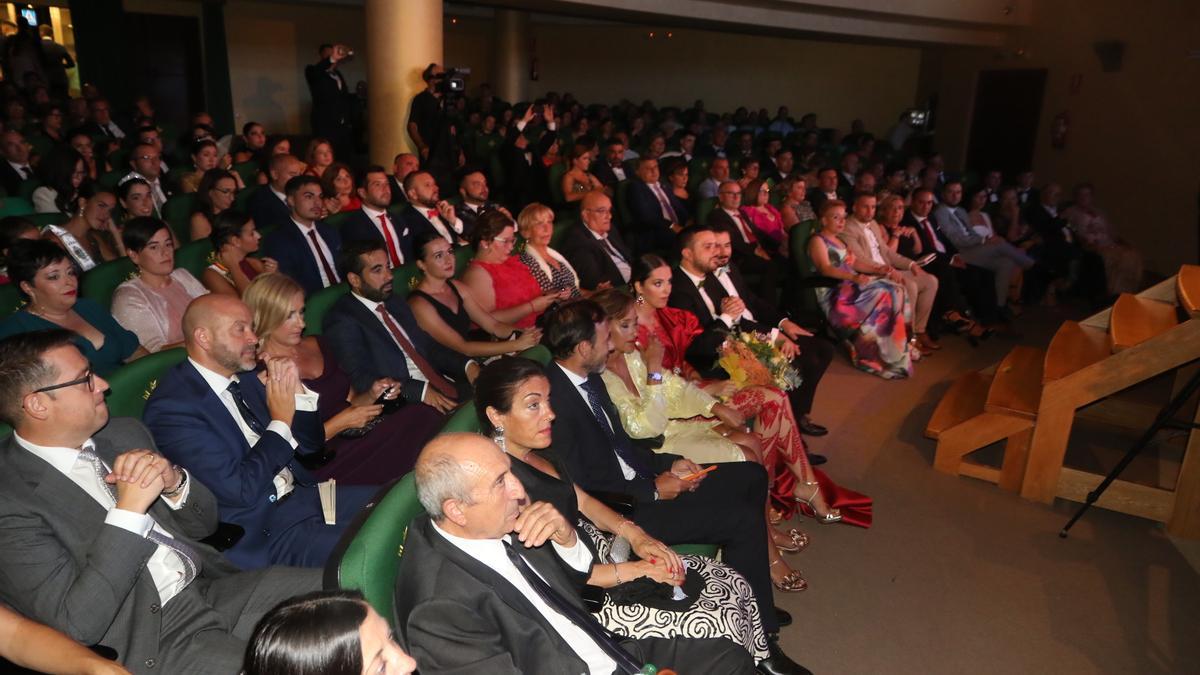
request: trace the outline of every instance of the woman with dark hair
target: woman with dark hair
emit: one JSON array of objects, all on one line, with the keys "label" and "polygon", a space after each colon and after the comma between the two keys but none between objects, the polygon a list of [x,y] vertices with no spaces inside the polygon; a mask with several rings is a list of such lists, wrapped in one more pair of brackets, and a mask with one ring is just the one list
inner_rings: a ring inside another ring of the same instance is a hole
[{"label": "woman with dark hair", "polygon": [[[511,472],[520,480],[531,500],[550,502],[568,522],[575,523],[580,539],[592,550],[594,562],[587,583],[606,589],[604,604],[596,618],[608,628],[630,637],[724,637],[745,648],[757,662],[770,656],[753,590],[741,575],[712,559],[696,556],[682,556],[575,485],[551,448],[553,412],[550,405],[550,383],[538,363],[518,357],[503,357],[484,367],[475,383],[475,408],[483,433],[492,437],[511,459]],[[683,587],[688,600],[674,602],[664,586],[653,587],[649,582]],[[637,587],[645,588],[647,600],[634,600]]]},{"label": "woman with dark hair", "polygon": [[215,218],[233,206],[238,190],[238,181],[235,173],[223,169],[215,168],[205,172],[198,185],[189,224],[190,240],[195,241],[207,237],[211,234]]},{"label": "woman with dark hair", "polygon": [[567,170],[561,178],[561,188],[565,201],[569,204],[582,200],[587,193],[593,191],[602,191],[612,197],[611,190],[602,185],[596,176],[588,170],[594,157],[594,148],[588,145],[573,144],[566,157]]},{"label": "woman with dark hair", "polygon": [[310,140],[304,157],[307,167],[304,173],[319,178],[323,175],[325,170],[335,162],[333,147],[328,139],[317,137]]},{"label": "woman with dark hair", "polygon": [[687,160],[680,156],[664,158],[661,174],[664,189],[678,218],[681,225],[685,227],[692,224],[692,215],[690,209],[691,198],[687,187],[690,177],[690,171]]},{"label": "woman with dark hair", "polygon": [[[400,383],[390,378],[377,379],[367,391],[354,391],[348,376],[339,366],[327,340],[322,337],[304,335],[304,291],[296,282],[284,274],[260,275],[245,291],[243,298],[253,315],[253,330],[259,338],[259,358],[284,357],[296,362],[301,382],[318,395],[318,413],[322,421],[326,447],[336,453],[333,459],[314,472],[321,479],[333,478],[350,484],[377,485],[399,477],[411,470],[421,449],[439,430],[445,420],[435,409],[423,404],[402,404]],[[385,404],[390,413],[384,414]]]},{"label": "woman with dark hair", "polygon": [[61,225],[48,224],[43,236],[59,243],[71,256],[83,271],[88,271],[100,263],[125,256],[125,250],[121,230],[113,224],[112,211],[116,203],[116,198],[111,191],[95,183],[85,183],[80,189],[76,200],[77,208],[71,218]]},{"label": "woman with dark hair", "polygon": [[75,128],[67,135],[67,142],[70,147],[80,154],[84,161],[86,173],[85,182],[95,181],[109,169],[105,158],[104,147],[98,153],[94,142],[86,128]]},{"label": "woman with dark hair", "polygon": [[40,123],[40,132],[42,136],[48,139],[57,146],[65,142],[64,133],[64,122],[65,118],[62,107],[56,104],[52,104],[44,108]]},{"label": "woman with dark hair", "polygon": [[169,226],[158,218],[133,218],[124,228],[123,236],[128,255],[138,269],[138,274],[117,287],[112,296],[112,314],[121,325],[134,332],[147,350],[154,352],[179,345],[183,342],[182,317],[189,303],[195,298],[209,293],[188,270],[175,267],[175,251]]},{"label": "woman with dark hair", "polygon": [[43,184],[34,190],[31,196],[31,200],[37,213],[71,213],[75,207],[79,189],[87,177],[87,168],[83,157],[73,148],[66,146],[55,146],[43,157],[38,167],[38,173]]},{"label": "woman with dark hair", "polygon": [[[408,303],[419,325],[439,343],[455,351],[471,357],[488,357],[523,351],[539,343],[541,331],[535,328],[519,332],[512,325],[498,321],[479,306],[470,290],[454,279],[456,261],[451,244],[435,231],[429,230],[417,235],[413,243],[413,249],[417,256],[416,265],[424,274],[419,284],[409,292]],[[485,336],[471,330],[472,323],[480,327],[490,340],[479,339]]]},{"label": "woman with dark hair", "polygon": [[743,188],[743,194],[747,193],[747,187],[751,182],[760,179],[760,163],[758,159],[754,158],[741,159],[740,167],[741,175],[736,181]]},{"label": "woman with dark hair", "polygon": [[782,182],[778,187],[783,196],[779,209],[783,228],[787,232],[796,224],[807,221],[816,221],[816,216],[806,198],[807,194],[807,180],[801,176],[792,176]]},{"label": "woman with dark hair", "polygon": [[749,221],[760,238],[767,238],[775,243],[777,250],[787,251],[786,244],[787,239],[782,216],[779,210],[769,202],[770,198],[770,187],[766,180],[759,178],[750,181],[743,189],[743,202],[739,210]]},{"label": "woman with dark hair", "polygon": [[155,206],[152,194],[152,189],[148,181],[138,175],[130,174],[120,180],[116,189],[116,195],[121,208],[122,221],[127,221],[133,218],[142,217],[150,217],[155,215]]},{"label": "woman with dark hair", "polygon": [[484,212],[477,220],[471,234],[477,253],[462,279],[481,308],[499,321],[512,324],[519,328],[531,328],[540,314],[553,303],[570,297],[570,291],[565,289],[557,293],[544,293],[531,272],[512,252],[515,241],[515,228],[511,217],[498,210]]},{"label": "woman with dark hair", "polygon": [[199,138],[191,142],[190,154],[193,165],[193,170],[183,175],[179,180],[180,190],[185,193],[192,193],[196,192],[202,179],[207,171],[218,168],[220,160],[220,151],[215,141],[210,138]]},{"label": "woman with dark hair", "polygon": [[213,248],[210,265],[202,272],[201,282],[212,293],[240,296],[258,275],[277,271],[278,265],[274,259],[250,257],[259,250],[261,236],[252,219],[246,214],[229,208],[216,217],[210,238]]},{"label": "woman with dark hair", "polygon": [[29,303],[0,323],[0,338],[15,334],[63,327],[76,333],[73,341],[90,363],[96,374],[106,376],[125,363],[148,353],[139,343],[136,335],[124,328],[98,304],[86,298],[78,298],[78,270],[66,252],[53,242],[42,240],[22,240],[14,243],[9,249],[7,273]]},{"label": "woman with dark hair", "polygon": [[240,163],[252,160],[263,150],[267,143],[268,139],[263,125],[256,122],[250,121],[243,125],[242,134],[238,139],[234,151],[234,162]]},{"label": "woman with dark hair", "polygon": [[330,214],[345,212],[352,212],[362,208],[362,202],[356,191],[355,179],[350,169],[346,164],[339,162],[334,162],[325,169],[321,176],[321,182],[326,211]]},{"label": "woman with dark hair", "polygon": [[309,593],[286,600],[263,616],[253,630],[245,652],[242,675],[407,675],[415,671],[416,664],[393,639],[388,623],[373,610],[359,591],[333,590]]}]

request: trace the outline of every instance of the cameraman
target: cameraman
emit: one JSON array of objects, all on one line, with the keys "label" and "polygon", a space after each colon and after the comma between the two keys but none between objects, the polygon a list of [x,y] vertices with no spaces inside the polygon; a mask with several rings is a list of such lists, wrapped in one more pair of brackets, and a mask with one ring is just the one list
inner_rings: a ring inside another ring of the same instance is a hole
[{"label": "cameraman", "polygon": [[347,162],[353,155],[351,120],[354,94],[349,89],[344,78],[338,69],[339,62],[351,57],[353,53],[347,46],[340,44],[323,44],[318,48],[319,62],[305,67],[305,75],[310,91],[312,102],[310,121],[314,136],[327,138],[333,146],[336,159]]},{"label": "cameraman", "polygon": [[421,73],[427,88],[415,96],[411,102],[407,128],[419,154],[422,169],[431,173],[443,192],[449,195],[453,190],[451,175],[459,155],[453,128],[445,112],[444,84],[446,75],[440,64],[432,63]]}]

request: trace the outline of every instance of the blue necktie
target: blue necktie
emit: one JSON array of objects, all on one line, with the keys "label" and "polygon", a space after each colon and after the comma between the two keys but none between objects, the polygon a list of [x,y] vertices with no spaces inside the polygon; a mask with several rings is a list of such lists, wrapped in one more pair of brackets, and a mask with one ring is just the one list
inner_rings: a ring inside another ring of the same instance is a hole
[{"label": "blue necktie", "polygon": [[604,384],[596,384],[599,378],[586,380],[580,387],[587,393],[589,406],[599,425],[608,437],[609,443],[618,456],[634,471],[638,478],[653,480],[655,476],[634,454],[627,437],[623,434],[617,434],[603,408],[598,388]]}]

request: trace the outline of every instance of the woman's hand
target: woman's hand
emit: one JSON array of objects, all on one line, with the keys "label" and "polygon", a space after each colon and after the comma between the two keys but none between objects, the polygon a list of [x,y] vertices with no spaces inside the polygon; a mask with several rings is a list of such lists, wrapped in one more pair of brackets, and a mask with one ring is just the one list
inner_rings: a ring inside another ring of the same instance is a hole
[{"label": "woman's hand", "polygon": [[278,263],[274,258],[265,257],[261,259],[263,267],[263,273],[273,273],[278,271]]},{"label": "woman's hand", "polygon": [[856,284],[861,286],[870,283],[871,279],[869,275],[858,273],[860,274],[855,274],[851,280]]},{"label": "woman's hand", "polygon": [[326,437],[329,438],[349,429],[355,429],[363,427],[376,418],[382,413],[382,405],[352,405],[332,417],[325,423]]},{"label": "woman's hand", "polygon": [[673,572],[682,580],[685,570],[683,562],[677,553],[664,543],[648,535],[638,527],[630,522],[630,526],[619,528],[631,536],[629,540],[633,551],[645,562],[655,561],[651,564],[662,567],[668,576]]},{"label": "woman's hand", "polygon": [[536,328],[531,328],[521,332],[519,336],[513,341],[513,347],[518,351],[523,351],[531,348],[540,343],[542,333],[540,329]]},{"label": "woman's hand", "polygon": [[714,397],[720,399],[727,399],[733,395],[737,390],[737,386],[730,380],[714,380],[703,386],[702,390]]},{"label": "woman's hand", "polygon": [[711,410],[712,414],[728,426],[737,429],[741,430],[746,428],[746,421],[744,416],[737,410],[727,405],[720,403],[716,403]]},{"label": "woman's hand", "polygon": [[618,566],[622,568],[620,576],[623,581],[629,581],[639,578],[645,577],[657,582],[669,584],[673,586],[680,586],[684,579],[684,574],[673,575],[664,560],[656,558],[653,563],[650,559],[624,563],[619,563]]},{"label": "woman's hand", "polygon": [[661,373],[663,370],[663,361],[665,353],[665,348],[662,342],[655,333],[650,333],[647,343],[643,344],[639,341],[634,345],[641,349],[647,368],[648,373]]},{"label": "woman's hand", "polygon": [[229,245],[224,245],[217,254],[217,261],[227,269],[231,270],[238,266],[246,256],[245,252],[237,246]]}]

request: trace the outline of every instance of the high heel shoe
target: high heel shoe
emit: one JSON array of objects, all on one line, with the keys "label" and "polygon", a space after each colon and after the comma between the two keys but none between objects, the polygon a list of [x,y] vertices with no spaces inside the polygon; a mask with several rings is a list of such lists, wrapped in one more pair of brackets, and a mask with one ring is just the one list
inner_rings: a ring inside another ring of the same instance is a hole
[{"label": "high heel shoe", "polygon": [[842,521],[842,515],[840,511],[836,509],[831,509],[824,514],[819,514],[813,504],[813,500],[819,495],[820,489],[819,484],[814,481],[812,482],[802,482],[803,485],[812,487],[813,491],[807,499],[793,494],[793,498],[797,503],[802,514],[815,520],[821,524],[832,524]]},{"label": "high heel shoe", "polygon": [[795,528],[791,528],[788,532],[780,532],[775,529],[774,533],[782,537],[788,538],[789,544],[783,545],[779,543],[772,537],[772,542],[781,553],[796,553],[806,548],[810,542],[809,536],[805,533]]},{"label": "high heel shoe", "polygon": [[[793,570],[786,575],[782,581],[776,581],[772,578],[772,584],[774,588],[782,592],[799,592],[805,590],[808,586],[807,582],[799,570]],[[781,563],[783,559],[778,559],[770,563],[771,566]]]}]

